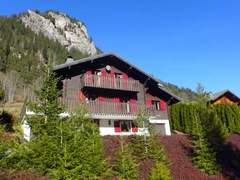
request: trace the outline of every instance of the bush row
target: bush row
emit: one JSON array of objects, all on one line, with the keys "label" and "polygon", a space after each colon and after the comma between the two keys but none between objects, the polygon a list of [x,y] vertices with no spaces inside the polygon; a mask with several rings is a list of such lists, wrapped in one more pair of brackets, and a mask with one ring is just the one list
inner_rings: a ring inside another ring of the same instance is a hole
[{"label": "bush row", "polygon": [[[210,118],[218,118],[220,121],[222,126],[226,129],[228,133],[240,132],[240,107],[239,109],[237,105],[232,105],[228,104],[222,105],[222,104],[210,106],[204,108],[202,105],[195,103],[183,104],[185,103],[180,103],[173,105],[171,111],[171,127],[176,130],[193,135],[194,135],[196,131],[196,127],[193,123],[198,119],[203,119],[204,123],[202,124],[207,123],[212,121],[208,119]],[[202,115],[203,117],[201,118],[198,117]]]}]

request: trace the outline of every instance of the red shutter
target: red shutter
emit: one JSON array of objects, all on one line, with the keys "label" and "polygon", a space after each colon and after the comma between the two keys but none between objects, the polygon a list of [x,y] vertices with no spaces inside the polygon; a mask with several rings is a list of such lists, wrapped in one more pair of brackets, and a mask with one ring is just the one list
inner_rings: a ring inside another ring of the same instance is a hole
[{"label": "red shutter", "polygon": [[152,106],[152,100],[151,99],[147,99],[146,102],[146,104],[147,108],[151,108]]},{"label": "red shutter", "polygon": [[136,113],[137,111],[137,100],[135,99],[130,99],[129,104],[130,102],[131,111],[132,113]]},{"label": "red shutter", "polygon": [[132,121],[132,132],[134,133],[138,132],[138,128]]},{"label": "red shutter", "polygon": [[123,87],[127,89],[128,89],[128,75],[125,73],[123,73],[123,81],[124,79],[123,83]]},{"label": "red shutter", "polygon": [[[115,84],[115,74],[113,70],[111,70],[111,72],[110,72],[111,87],[114,87]],[[112,68],[111,68],[112,69]]]},{"label": "red shutter", "polygon": [[86,72],[86,81],[87,85],[92,85],[93,83],[93,79],[92,72],[93,71],[89,70],[87,71]]},{"label": "red shutter", "polygon": [[101,71],[101,75],[103,76],[107,76],[107,73],[105,68],[104,67]]},{"label": "red shutter", "polygon": [[112,106],[116,107],[114,109],[118,112],[120,112],[121,109],[120,98],[112,98],[112,102],[115,104]]},{"label": "red shutter", "polygon": [[120,121],[114,121],[114,128],[115,132],[121,132],[120,123]]},{"label": "red shutter", "polygon": [[107,74],[106,70],[104,67],[101,71],[101,77],[102,75],[101,81],[101,85],[104,87],[108,87],[109,83],[107,80],[107,76],[106,78]]},{"label": "red shutter", "polygon": [[166,101],[165,103],[162,99],[160,102],[160,107],[162,111],[165,111],[166,109]]},{"label": "red shutter", "polygon": [[98,99],[99,103],[104,103],[105,101],[105,97],[99,96]]}]

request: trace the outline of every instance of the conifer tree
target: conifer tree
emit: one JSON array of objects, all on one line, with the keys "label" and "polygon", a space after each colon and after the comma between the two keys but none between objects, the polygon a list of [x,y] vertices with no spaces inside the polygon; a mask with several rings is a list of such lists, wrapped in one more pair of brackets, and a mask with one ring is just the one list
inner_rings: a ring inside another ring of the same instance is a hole
[{"label": "conifer tree", "polygon": [[200,120],[199,117],[196,116],[194,119],[194,125],[196,126],[194,139],[193,140],[193,147],[194,151],[193,156],[193,163],[201,170],[211,175],[217,174],[216,173],[217,169],[216,158],[216,154],[213,149],[210,145],[207,139],[206,139],[204,130]]},{"label": "conifer tree", "polygon": [[130,180],[137,179],[138,176],[137,167],[136,163],[132,157],[131,153],[127,145],[123,145],[121,142],[121,146],[116,155],[116,158],[113,169],[114,170],[114,174],[120,179],[126,180]]},{"label": "conifer tree", "polygon": [[150,172],[149,180],[171,180],[171,177],[169,169],[163,162],[157,162],[155,166]]},{"label": "conifer tree", "polygon": [[108,175],[108,169],[105,161],[103,157],[103,149],[101,139],[96,125],[86,115],[86,111],[82,108],[78,111],[73,113],[70,118],[62,118],[58,115],[62,112],[62,108],[58,103],[58,95],[56,81],[50,71],[46,71],[42,88],[37,92],[38,101],[32,105],[32,109],[37,115],[28,118],[34,137],[30,142],[23,144],[0,162],[1,166],[3,167],[15,169],[33,169],[45,175],[46,174],[54,179],[94,179],[103,178]]},{"label": "conifer tree", "polygon": [[207,105],[207,103],[209,99],[209,93],[205,91],[205,90],[204,86],[200,83],[198,83],[196,89],[197,98],[197,102],[204,105]]}]

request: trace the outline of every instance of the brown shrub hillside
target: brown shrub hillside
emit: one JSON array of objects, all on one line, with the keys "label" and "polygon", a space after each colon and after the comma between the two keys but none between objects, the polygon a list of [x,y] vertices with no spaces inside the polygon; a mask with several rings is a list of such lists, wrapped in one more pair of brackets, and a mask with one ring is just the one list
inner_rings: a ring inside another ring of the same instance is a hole
[{"label": "brown shrub hillside", "polygon": [[221,173],[216,176],[208,176],[207,174],[200,171],[194,166],[191,160],[192,149],[191,144],[191,139],[189,136],[185,135],[174,135],[170,136],[160,137],[160,141],[163,143],[165,150],[167,153],[170,163],[171,172],[173,179],[174,180],[206,180],[210,179],[215,180],[219,180],[226,179]]},{"label": "brown shrub hillside", "polygon": [[218,162],[221,166],[223,170],[223,174],[231,179],[240,179],[240,135],[238,134],[232,134],[226,141],[221,150],[218,156]]},{"label": "brown shrub hillside", "polygon": [[[218,158],[218,163],[222,170],[215,176],[208,176],[207,174],[200,171],[194,166],[191,160],[192,151],[191,140],[190,136],[186,135],[177,135],[158,137],[163,145],[168,157],[170,164],[171,172],[173,180],[226,180],[231,179],[236,180],[240,179],[240,135],[232,134],[226,141],[219,153]],[[110,163],[114,160],[115,156],[114,154],[119,146],[119,141],[118,137],[114,137],[108,136],[109,137],[104,137],[105,155],[108,159]],[[147,179],[150,170],[154,163],[150,160],[145,160],[139,163],[139,171],[140,175],[139,179]],[[128,138],[125,138],[126,142]]]},{"label": "brown shrub hillside", "polygon": [[46,177],[44,177],[30,171],[17,171],[11,172],[3,170],[0,170],[0,179],[3,180],[50,180]]},{"label": "brown shrub hillside", "polygon": [[[117,150],[120,146],[120,144],[119,137],[115,136],[107,136],[103,138],[104,146],[104,150],[105,156],[108,160],[108,161],[111,165],[115,159],[115,154]],[[154,164],[153,160],[149,159],[146,159],[139,162],[137,162],[139,174],[139,179],[143,180],[148,178],[150,171]],[[128,137],[124,137],[124,140],[127,144],[129,140],[129,138]]]}]

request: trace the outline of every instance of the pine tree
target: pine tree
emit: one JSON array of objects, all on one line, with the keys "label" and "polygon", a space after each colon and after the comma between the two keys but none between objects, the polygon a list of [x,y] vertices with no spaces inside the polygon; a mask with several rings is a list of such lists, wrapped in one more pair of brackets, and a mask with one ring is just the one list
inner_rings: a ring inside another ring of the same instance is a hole
[{"label": "pine tree", "polygon": [[171,180],[171,175],[168,167],[162,162],[157,162],[155,166],[151,171],[150,173],[149,180]]},{"label": "pine tree", "polygon": [[33,169],[45,175],[46,174],[54,179],[94,179],[103,178],[108,175],[108,168],[103,157],[103,151],[102,142],[96,125],[86,115],[86,111],[82,108],[78,111],[73,113],[70,118],[63,118],[59,117],[60,112],[62,112],[62,108],[58,103],[58,97],[57,84],[51,71],[46,71],[42,88],[37,92],[38,101],[32,105],[32,109],[37,115],[28,118],[34,137],[30,142],[22,144],[14,151],[0,162],[1,166],[2,167],[14,169]]},{"label": "pine tree", "polygon": [[206,139],[204,130],[200,120],[199,121],[199,117],[196,117],[195,120],[194,124],[196,127],[195,135],[193,141],[193,147],[194,151],[193,156],[193,163],[201,170],[211,175],[212,175],[216,174],[218,167],[217,169],[216,160],[216,154],[213,149],[210,145],[207,139]]},{"label": "pine tree", "polygon": [[206,105],[209,99],[209,93],[205,91],[205,90],[204,86],[200,83],[198,83],[196,89],[197,99],[196,101],[200,104]]},{"label": "pine tree", "polygon": [[223,125],[215,111],[211,108],[212,109],[208,109],[208,118],[203,122],[204,124],[204,128],[206,132],[206,136],[210,145],[216,150],[214,151],[218,151],[220,147],[221,147],[225,140],[228,135],[228,131],[226,127]]},{"label": "pine tree", "polygon": [[132,156],[128,147],[128,146],[121,144],[121,148],[118,151],[116,155],[116,158],[113,169],[114,170],[114,174],[120,179],[126,180],[130,180],[137,179],[138,176],[137,167],[136,163],[132,157]]}]

